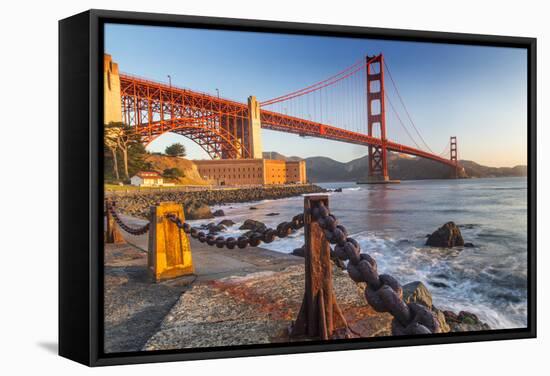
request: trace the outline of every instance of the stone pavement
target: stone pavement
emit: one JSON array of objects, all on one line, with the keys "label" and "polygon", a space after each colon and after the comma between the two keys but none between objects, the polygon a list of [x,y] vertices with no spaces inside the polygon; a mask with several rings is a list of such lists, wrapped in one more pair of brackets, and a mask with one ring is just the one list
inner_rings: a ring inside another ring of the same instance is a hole
[{"label": "stone pavement", "polygon": [[[228,276],[242,276],[258,272],[275,272],[283,270],[293,265],[303,265],[303,258],[254,247],[243,249],[221,249],[190,239],[195,275],[182,277],[159,283],[153,283],[147,271],[147,257],[148,235],[135,236],[122,232],[128,244],[105,244],[105,305],[105,352],[124,352],[141,350],[148,340],[158,331],[163,320],[184,293],[192,287]],[[122,219],[129,225],[143,225],[146,221],[122,215]]]}]

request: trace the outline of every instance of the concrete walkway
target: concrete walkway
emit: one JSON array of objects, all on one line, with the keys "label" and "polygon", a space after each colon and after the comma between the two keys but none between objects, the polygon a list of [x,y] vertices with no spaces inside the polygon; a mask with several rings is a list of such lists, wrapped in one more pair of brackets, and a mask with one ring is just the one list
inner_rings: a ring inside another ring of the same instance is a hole
[{"label": "concrete walkway", "polygon": [[[202,243],[194,239],[190,238],[193,262],[197,279],[201,281],[216,279],[231,275],[241,275],[259,271],[276,271],[284,269],[291,265],[303,264],[305,259],[289,254],[285,254],[257,247],[248,247],[244,249],[236,248],[232,250],[225,248],[222,249]],[[148,234],[136,236],[123,232],[124,237],[128,243],[145,252],[148,250]],[[123,215],[121,217],[126,224],[137,227],[145,224],[147,221]]]},{"label": "concrete walkway", "polygon": [[[256,247],[229,250],[225,248],[221,249],[190,239],[192,254],[196,275],[182,277],[154,284],[147,270],[148,235],[134,236],[121,231],[128,244],[105,244],[105,253],[104,277],[105,285],[105,302],[104,306],[105,318],[105,339],[104,348],[106,352],[123,352],[140,351],[150,338],[158,332],[164,319],[185,292],[193,286],[230,276],[242,276],[261,271],[280,271],[292,265],[303,265],[304,259],[296,256],[284,254]],[[123,221],[131,226],[144,225],[146,221],[122,215]]]}]

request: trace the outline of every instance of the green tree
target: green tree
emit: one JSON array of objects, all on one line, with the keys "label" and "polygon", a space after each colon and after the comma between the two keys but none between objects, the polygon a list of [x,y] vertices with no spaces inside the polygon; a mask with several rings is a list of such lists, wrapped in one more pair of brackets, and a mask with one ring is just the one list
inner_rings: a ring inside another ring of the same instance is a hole
[{"label": "green tree", "polygon": [[169,169],[164,169],[163,174],[162,174],[164,178],[173,179],[177,179],[184,176],[184,173],[178,168],[167,168]]},{"label": "green tree", "polygon": [[129,176],[132,176],[136,174],[140,171],[145,171],[154,170],[154,166],[150,162],[146,160],[147,152],[142,143],[136,143],[131,145],[128,149],[128,166]]},{"label": "green tree", "polygon": [[119,132],[117,128],[111,125],[112,123],[104,126],[104,147],[109,150],[111,154],[110,157],[112,160],[112,165],[114,177],[117,180],[119,180],[118,161],[117,154],[117,150],[118,146],[116,141],[118,137]]},{"label": "green tree", "polygon": [[141,137],[138,133],[134,132],[133,128],[120,122],[110,122],[107,127],[110,131],[111,136],[113,140],[116,144],[119,151],[121,151],[123,159],[124,175],[126,179],[130,179],[129,172],[129,158],[128,154],[130,149],[135,146],[139,144],[141,145]]},{"label": "green tree", "polygon": [[167,147],[166,146],[165,153],[170,156],[185,157],[186,155],[186,150],[184,146],[180,143],[175,143],[171,145]]}]

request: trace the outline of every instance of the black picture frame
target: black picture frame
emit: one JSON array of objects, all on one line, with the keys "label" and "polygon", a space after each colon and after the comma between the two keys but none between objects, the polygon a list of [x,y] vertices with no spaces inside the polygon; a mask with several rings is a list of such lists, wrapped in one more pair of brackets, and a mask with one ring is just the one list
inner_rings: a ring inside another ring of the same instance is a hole
[{"label": "black picture frame", "polygon": [[[536,338],[536,38],[436,32],[252,20],[99,10],[90,10],[59,21],[59,274],[59,355],[90,366],[265,355],[436,344],[528,338]],[[155,351],[128,353],[103,353],[103,230],[102,143],[102,107],[103,27],[104,23],[120,23],[310,35],[317,35],[455,44],[526,48],[528,63],[528,260],[528,328],[420,336],[384,337],[323,342],[293,343],[165,351]]]}]

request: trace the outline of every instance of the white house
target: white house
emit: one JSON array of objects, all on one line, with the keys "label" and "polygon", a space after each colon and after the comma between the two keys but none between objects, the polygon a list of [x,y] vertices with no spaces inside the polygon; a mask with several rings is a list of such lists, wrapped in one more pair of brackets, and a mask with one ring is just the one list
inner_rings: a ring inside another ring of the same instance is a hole
[{"label": "white house", "polygon": [[141,171],[134,175],[131,179],[131,185],[138,186],[160,186],[164,185],[163,177],[157,172],[153,171]]}]

